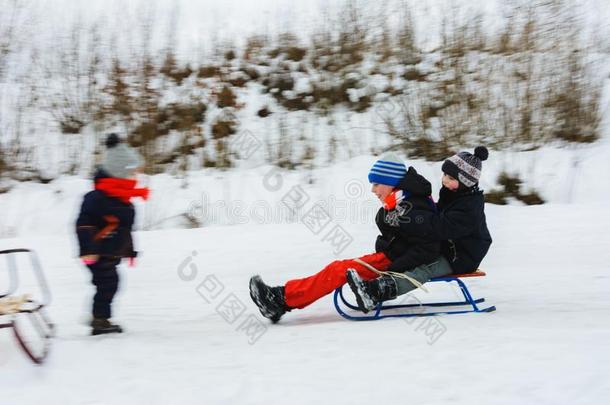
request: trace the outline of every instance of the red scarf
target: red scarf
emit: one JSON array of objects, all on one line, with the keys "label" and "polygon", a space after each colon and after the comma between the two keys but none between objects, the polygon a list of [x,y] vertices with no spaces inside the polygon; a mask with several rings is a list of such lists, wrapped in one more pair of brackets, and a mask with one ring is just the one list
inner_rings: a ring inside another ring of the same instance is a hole
[{"label": "red scarf", "polygon": [[390,211],[390,210],[394,210],[399,203],[404,199],[404,194],[402,190],[398,189],[399,190],[395,190],[388,195],[385,199],[384,204],[384,209]]},{"label": "red scarf", "polygon": [[129,179],[109,178],[100,178],[95,183],[95,189],[102,191],[106,196],[117,198],[126,203],[130,203],[131,198],[136,197],[140,197],[147,201],[149,194],[149,188],[135,188],[137,181]]}]

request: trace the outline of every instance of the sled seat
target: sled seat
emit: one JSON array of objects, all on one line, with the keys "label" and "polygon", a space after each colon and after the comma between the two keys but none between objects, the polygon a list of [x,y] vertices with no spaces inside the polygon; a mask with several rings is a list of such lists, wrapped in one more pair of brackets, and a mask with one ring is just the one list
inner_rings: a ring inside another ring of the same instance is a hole
[{"label": "sled seat", "polygon": [[[381,303],[372,311],[374,315],[363,314],[359,311],[357,305],[352,304],[347,301],[343,293],[343,286],[336,289],[333,297],[334,305],[337,311],[343,318],[356,321],[375,320],[385,318],[435,316],[433,315],[493,312],[497,308],[494,306],[480,308],[477,304],[485,302],[485,298],[473,299],[467,285],[460,279],[469,278],[483,277],[487,275],[484,271],[478,270],[472,273],[452,274],[440,277],[433,278],[428,282],[443,282],[456,283],[459,287],[464,299],[459,301],[437,302],[422,303],[396,304],[393,305]],[[448,309],[433,311],[426,311],[426,308],[437,308],[441,307],[464,307],[466,308]],[[341,306],[357,311],[359,315],[348,314]],[[402,310],[395,313],[387,313],[388,310]]]},{"label": "sled seat", "polygon": [[449,276],[437,277],[440,278],[450,277],[459,278],[477,277],[481,277],[486,276],[486,275],[485,271],[478,270],[477,271],[469,273],[456,274],[448,275]]}]

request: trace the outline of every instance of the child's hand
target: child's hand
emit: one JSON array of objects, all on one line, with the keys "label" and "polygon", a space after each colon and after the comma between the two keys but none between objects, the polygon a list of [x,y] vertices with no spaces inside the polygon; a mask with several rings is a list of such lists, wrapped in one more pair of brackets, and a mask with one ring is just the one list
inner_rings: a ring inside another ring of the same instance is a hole
[{"label": "child's hand", "polygon": [[398,204],[404,199],[404,195],[402,190],[396,190],[388,195],[385,199],[384,204],[384,209],[389,210],[387,211],[395,209]]},{"label": "child's hand", "polygon": [[99,259],[99,256],[97,255],[83,255],[85,256],[81,256],[80,258],[83,263],[87,265],[92,265],[96,263]]}]

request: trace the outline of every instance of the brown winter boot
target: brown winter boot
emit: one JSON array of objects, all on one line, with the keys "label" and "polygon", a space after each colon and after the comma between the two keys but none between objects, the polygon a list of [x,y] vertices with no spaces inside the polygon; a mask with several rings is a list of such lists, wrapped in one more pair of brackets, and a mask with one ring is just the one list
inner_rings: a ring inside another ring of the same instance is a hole
[{"label": "brown winter boot", "polygon": [[103,318],[94,318],[91,322],[92,332],[91,330],[91,335],[95,336],[96,335],[114,333],[123,333],[121,326],[111,323],[109,319]]}]

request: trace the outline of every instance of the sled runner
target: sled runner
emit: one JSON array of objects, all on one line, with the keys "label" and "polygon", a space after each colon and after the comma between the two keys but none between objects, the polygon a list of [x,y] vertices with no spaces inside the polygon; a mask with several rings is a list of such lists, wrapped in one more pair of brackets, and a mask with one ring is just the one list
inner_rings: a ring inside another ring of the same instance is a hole
[{"label": "sled runner", "polygon": [[[357,312],[362,315],[350,315],[341,307],[343,306],[353,310],[358,311],[357,305],[351,304],[345,299],[342,288],[343,286],[335,290],[334,297],[334,304],[337,311],[341,316],[349,320],[360,321],[395,317],[412,317],[431,316],[443,314],[454,314],[491,312],[496,310],[495,306],[480,308],[477,304],[483,303],[486,299],[482,298],[474,300],[466,285],[460,278],[481,277],[487,274],[481,271],[471,273],[450,275],[431,279],[429,282],[455,282],[459,286],[464,298],[463,301],[440,302],[424,303],[419,302],[415,303],[387,305],[381,303],[373,311],[373,315],[365,315]],[[426,308],[443,308],[445,307],[467,307],[461,308],[426,311]],[[395,313],[384,313],[384,311],[391,310],[402,310]]]},{"label": "sled runner", "polygon": [[[9,286],[7,291],[0,291],[0,329],[11,328],[19,345],[31,360],[37,364],[42,364],[47,356],[50,346],[50,339],[54,333],[54,326],[46,315],[45,308],[50,302],[51,298],[49,289],[37,256],[34,252],[27,249],[0,250],[0,255],[5,255],[7,264]],[[17,263],[15,256],[19,254],[26,254],[30,257],[30,261],[34,276],[41,292],[41,302],[35,301],[27,295],[15,295],[19,286],[19,275]]]}]

